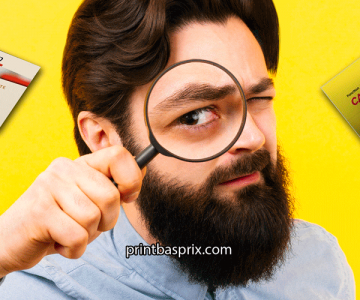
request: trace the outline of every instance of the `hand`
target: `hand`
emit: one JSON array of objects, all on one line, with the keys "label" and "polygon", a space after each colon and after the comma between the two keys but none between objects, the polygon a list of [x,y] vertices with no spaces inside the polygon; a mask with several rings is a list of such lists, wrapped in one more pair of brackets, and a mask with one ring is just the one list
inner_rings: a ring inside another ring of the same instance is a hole
[{"label": "hand", "polygon": [[[141,171],[132,155],[124,148],[120,146],[114,146],[80,157],[74,161],[64,158],[55,159],[45,171],[41,174],[24,194],[0,217],[0,278],[11,272],[29,268],[35,266],[45,255],[58,253],[68,258],[79,258],[84,252],[88,244],[96,238],[101,232],[109,230],[115,226],[119,214],[121,201],[128,202],[135,200],[140,190],[145,170]],[[109,178],[113,178],[118,185],[117,189]]]}]

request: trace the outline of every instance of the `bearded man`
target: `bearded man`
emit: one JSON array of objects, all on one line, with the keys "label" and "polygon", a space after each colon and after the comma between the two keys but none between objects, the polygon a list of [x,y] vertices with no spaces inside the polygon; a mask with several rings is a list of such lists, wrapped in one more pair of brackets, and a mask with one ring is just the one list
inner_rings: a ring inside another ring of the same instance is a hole
[{"label": "bearded man", "polygon": [[[354,299],[354,281],[352,272],[335,238],[319,226],[293,218],[293,201],[288,192],[288,179],[284,159],[277,144],[275,115],[273,105],[275,90],[270,74],[276,74],[279,49],[278,20],[272,0],[127,0],[85,0],[76,13],[70,28],[63,58],[63,88],[75,122],[75,137],[81,157],[74,161],[64,158],[56,159],[12,207],[0,219],[0,275],[3,279],[0,294],[3,299],[148,299]],[[193,163],[160,154],[141,171],[134,158],[150,143],[143,117],[144,99],[153,79],[168,66],[188,59],[204,59],[220,64],[232,72],[243,88],[247,104],[246,122],[242,134],[224,154],[207,162]],[[150,254],[148,249],[159,249]]]}]

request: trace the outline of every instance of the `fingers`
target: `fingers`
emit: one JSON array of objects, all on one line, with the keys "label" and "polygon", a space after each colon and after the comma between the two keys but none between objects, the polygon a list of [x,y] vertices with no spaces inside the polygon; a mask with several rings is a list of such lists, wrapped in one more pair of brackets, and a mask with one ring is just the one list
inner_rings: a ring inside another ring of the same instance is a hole
[{"label": "fingers", "polygon": [[78,258],[82,256],[86,249],[88,242],[89,236],[87,231],[79,224],[76,221],[60,210],[54,209],[51,213],[51,221],[47,223],[49,235],[54,242],[54,250],[65,257],[70,258]]},{"label": "fingers", "polygon": [[65,189],[59,189],[53,196],[60,208],[70,217],[80,225],[87,231],[89,236],[93,236],[98,230],[99,225],[101,220],[102,214],[98,206],[85,195],[77,186],[70,186],[64,187]]},{"label": "fingers", "polygon": [[[53,248],[49,253],[57,252],[66,257],[71,258],[80,257],[86,249],[86,245],[96,238],[102,231],[109,230],[115,226],[120,209],[120,201],[131,201],[136,199],[140,191],[142,179],[147,169],[141,171],[131,154],[122,147],[111,147],[96,152],[73,161],[61,158],[54,161],[47,172],[51,174],[52,195],[61,210],[54,213],[55,220],[49,223],[49,233],[54,241]],[[117,189],[108,178],[113,177],[118,185]]]},{"label": "fingers", "polygon": [[76,160],[78,163],[86,164],[92,168],[99,171],[109,178],[113,178],[118,185],[118,189],[121,195],[121,201],[130,202],[136,199],[140,191],[142,182],[143,175],[145,175],[146,171],[141,171],[132,155],[124,148],[120,146],[114,146],[103,149],[91,154],[83,156]]},{"label": "fingers", "polygon": [[[63,211],[85,228],[88,232],[89,236],[93,236],[95,232],[109,230],[115,226],[120,210],[120,201],[129,202],[137,198],[141,188],[142,179],[146,172],[146,169],[140,170],[133,156],[124,148],[120,146],[113,146],[79,158],[74,161],[64,158],[59,158],[53,161],[47,170],[44,177],[53,197]],[[117,189],[108,177],[114,178],[118,185]]]}]

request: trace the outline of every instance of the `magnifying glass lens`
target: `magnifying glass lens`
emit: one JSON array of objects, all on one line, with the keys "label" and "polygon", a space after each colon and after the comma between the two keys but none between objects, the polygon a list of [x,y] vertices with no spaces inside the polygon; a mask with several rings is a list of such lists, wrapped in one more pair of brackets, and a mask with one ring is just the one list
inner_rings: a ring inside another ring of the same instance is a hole
[{"label": "magnifying glass lens", "polygon": [[244,125],[246,110],[244,95],[239,84],[230,72],[225,69],[210,63],[192,62],[178,65],[162,75],[153,86],[148,96],[146,113],[149,130],[158,144],[173,156],[186,160],[201,160],[210,158],[221,152],[238,138]]}]

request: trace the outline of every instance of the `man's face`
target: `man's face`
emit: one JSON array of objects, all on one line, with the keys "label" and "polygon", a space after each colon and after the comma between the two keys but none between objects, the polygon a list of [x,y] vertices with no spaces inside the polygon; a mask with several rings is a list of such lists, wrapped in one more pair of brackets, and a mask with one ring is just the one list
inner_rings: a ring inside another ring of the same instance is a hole
[{"label": "man's face", "polygon": [[[190,163],[159,155],[155,158],[150,167],[155,169],[170,178],[199,187],[217,167],[229,165],[245,153],[252,153],[262,148],[269,151],[272,159],[276,161],[276,121],[272,101],[268,100],[275,96],[275,91],[272,85],[268,86],[266,90],[256,94],[249,91],[268,77],[268,74],[263,54],[259,44],[245,24],[239,19],[231,17],[225,25],[210,23],[202,24],[194,23],[185,27],[171,35],[171,54],[168,66],[180,61],[196,58],[205,59],[216,62],[228,69],[234,74],[242,86],[248,102],[248,112],[246,125],[240,138],[228,152],[216,159],[202,163]],[[132,114],[134,118],[133,127],[137,142],[145,148],[149,143],[143,117],[143,108],[145,96],[149,86],[147,85],[137,90],[133,97]],[[224,186],[217,187],[219,194],[231,196],[244,183],[240,183]],[[259,177],[253,180],[261,180]]]},{"label": "man's face", "polygon": [[[181,269],[189,274],[192,280],[206,284],[211,287],[245,284],[250,280],[256,281],[271,276],[278,262],[282,260],[290,237],[292,207],[286,189],[286,171],[283,166],[281,156],[277,151],[275,117],[271,99],[275,96],[275,90],[269,80],[264,58],[260,46],[252,34],[242,21],[236,18],[230,18],[225,24],[205,23],[194,23],[186,26],[171,35],[171,53],[169,65],[188,59],[199,58],[213,61],[222,65],[228,69],[235,75],[242,86],[248,103],[248,115],[243,133],[231,149],[221,156],[211,161],[200,163],[190,163],[159,155],[149,164],[137,205],[150,234],[164,246],[190,246],[213,247],[228,246],[232,248],[233,255],[218,255],[214,256],[198,255],[175,258]],[[137,154],[149,144],[143,117],[143,107],[148,85],[137,90],[133,96],[131,110],[133,119],[131,133],[127,138],[123,139],[125,147]]]}]

